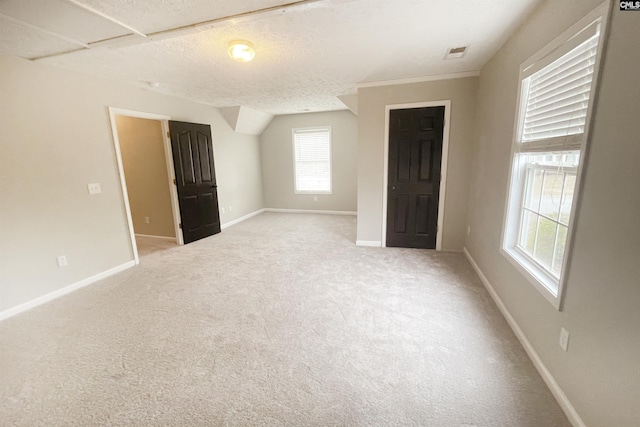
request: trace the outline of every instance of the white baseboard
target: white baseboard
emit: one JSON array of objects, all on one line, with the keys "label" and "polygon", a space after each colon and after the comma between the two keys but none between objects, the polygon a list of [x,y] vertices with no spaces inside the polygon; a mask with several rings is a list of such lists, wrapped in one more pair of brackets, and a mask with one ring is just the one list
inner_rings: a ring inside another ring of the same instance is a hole
[{"label": "white baseboard", "polygon": [[357,240],[356,242],[356,246],[371,247],[382,247],[382,242],[380,241],[371,241]]},{"label": "white baseboard", "polygon": [[352,211],[337,211],[315,210],[286,209],[268,208],[263,208],[236,219],[228,222],[221,225],[221,229],[225,229],[248,219],[252,217],[260,214],[264,212],[285,213],[319,214],[342,215],[356,215],[356,212]]},{"label": "white baseboard", "polygon": [[221,229],[225,229],[239,223],[259,214],[263,213],[266,209],[260,209],[258,210],[250,213],[241,217],[228,222],[221,225]]},{"label": "white baseboard", "polygon": [[174,237],[164,236],[160,236],[141,234],[135,234],[136,237],[151,238],[165,240],[174,241],[175,243],[177,239]]},{"label": "white baseboard", "polygon": [[62,288],[27,302],[6,310],[0,312],[0,321],[41,305],[51,301],[57,298],[89,285],[134,266],[135,266],[135,262],[133,260],[120,265]]},{"label": "white baseboard", "polygon": [[586,425],[578,413],[556,381],[551,372],[547,369],[542,360],[525,334],[508,310],[504,303],[466,248],[462,250],[476,272],[487,290],[525,350],[531,360],[571,423],[575,427],[586,427]]},{"label": "white baseboard", "polygon": [[290,213],[315,214],[343,215],[355,215],[358,213],[354,211],[341,211],[319,210],[313,210],[291,209],[267,208],[264,209],[265,212]]}]

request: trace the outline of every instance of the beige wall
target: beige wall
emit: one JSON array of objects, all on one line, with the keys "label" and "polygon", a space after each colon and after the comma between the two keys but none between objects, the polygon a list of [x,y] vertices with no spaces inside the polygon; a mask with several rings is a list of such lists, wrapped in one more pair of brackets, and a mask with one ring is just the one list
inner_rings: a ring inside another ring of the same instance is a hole
[{"label": "beige wall", "polygon": [[[591,427],[640,426],[640,228],[638,220],[640,209],[640,123],[636,117],[640,108],[640,86],[637,78],[640,67],[640,56],[636,55],[640,41],[640,22],[638,13],[618,11],[618,2],[614,2],[611,32],[602,72],[581,201],[579,205],[573,250],[571,254],[563,310],[558,312],[499,252],[504,216],[520,64],[597,6],[599,0],[545,1],[481,71],[479,97],[478,138],[474,150],[474,167],[469,208],[469,223],[472,228],[466,246],[585,423]],[[563,352],[557,343],[561,326],[571,333],[568,352]]]},{"label": "beige wall", "polygon": [[[260,137],[265,208],[342,211],[356,211],[357,129],[357,120],[352,112],[342,111],[276,116]],[[292,128],[318,127],[319,126],[332,126],[332,194],[324,195],[294,194],[294,176],[292,134]],[[317,202],[312,199],[317,196]]]},{"label": "beige wall", "polygon": [[385,132],[385,105],[451,100],[451,115],[448,165],[444,213],[443,250],[462,250],[466,231],[466,218],[468,191],[471,163],[471,149],[474,136],[477,86],[478,78],[472,77],[419,83],[367,88],[361,88],[358,92],[358,213],[357,240],[362,241],[382,241],[382,215],[384,167],[383,163]]},{"label": "beige wall", "polygon": [[[221,206],[233,206],[233,210],[222,216],[222,224],[263,208],[260,161],[258,137],[236,134],[215,108],[67,70],[0,55],[0,272],[0,311],[8,309],[133,260],[111,133],[107,106],[171,116],[175,120],[211,124]],[[87,183],[101,183],[102,195],[88,196]],[[56,256],[67,255],[69,266],[62,268],[57,267]]]},{"label": "beige wall", "polygon": [[[117,129],[133,225],[136,234],[166,237],[175,237],[175,230],[169,188],[169,179],[167,169],[161,121],[124,116],[116,116]],[[149,223],[145,223],[145,217],[149,219]]]}]

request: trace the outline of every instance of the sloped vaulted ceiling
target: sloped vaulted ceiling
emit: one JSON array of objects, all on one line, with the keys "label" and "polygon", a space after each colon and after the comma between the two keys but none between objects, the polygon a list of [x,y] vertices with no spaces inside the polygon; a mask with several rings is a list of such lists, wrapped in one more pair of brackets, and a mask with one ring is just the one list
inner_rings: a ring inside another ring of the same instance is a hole
[{"label": "sloped vaulted ceiling", "polygon": [[[157,91],[188,98],[218,107],[246,107],[269,114],[345,109],[337,96],[356,94],[358,83],[477,72],[539,0],[448,0],[242,0],[1,0],[0,5],[0,51],[149,88],[147,82],[158,82]],[[227,54],[228,42],[238,38],[252,41],[256,49],[256,58],[250,63],[235,63]],[[448,48],[469,46],[464,58],[453,60],[443,59]]]}]

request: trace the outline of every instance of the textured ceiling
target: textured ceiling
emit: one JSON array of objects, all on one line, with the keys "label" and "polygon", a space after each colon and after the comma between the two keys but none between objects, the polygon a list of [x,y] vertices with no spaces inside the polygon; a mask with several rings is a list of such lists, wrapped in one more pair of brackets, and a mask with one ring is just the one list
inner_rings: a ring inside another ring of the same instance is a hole
[{"label": "textured ceiling", "polygon": [[[0,51],[117,80],[220,107],[243,106],[273,114],[345,109],[336,96],[355,93],[359,83],[415,78],[446,74],[478,71],[539,0],[303,0],[1,0],[0,5]],[[250,40],[256,47],[256,58],[250,63],[236,63],[227,56],[227,42],[238,38]],[[447,48],[470,46],[462,59],[443,60]],[[159,87],[152,89],[146,85],[150,81],[160,83]]]},{"label": "textured ceiling", "polygon": [[80,0],[80,2],[128,24],[146,34],[180,27],[224,17],[228,17],[252,11],[291,3],[296,0],[229,0],[225,1],[215,0],[150,0],[145,1],[133,0]]}]

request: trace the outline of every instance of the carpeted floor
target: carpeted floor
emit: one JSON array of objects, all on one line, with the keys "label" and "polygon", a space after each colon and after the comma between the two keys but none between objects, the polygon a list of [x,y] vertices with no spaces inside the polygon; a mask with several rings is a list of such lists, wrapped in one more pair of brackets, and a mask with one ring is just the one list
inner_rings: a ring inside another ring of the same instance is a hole
[{"label": "carpeted floor", "polygon": [[248,426],[492,426],[545,427],[570,425],[463,255],[422,250],[355,247],[355,217],[266,213],[229,228],[216,236],[181,247],[174,247],[143,256],[139,266],[0,323],[0,424],[25,426],[120,425]]},{"label": "carpeted floor", "polygon": [[139,256],[141,258],[156,252],[167,250],[176,248],[177,243],[173,240],[169,240],[162,238],[158,238],[143,236],[136,235],[136,243]]}]

